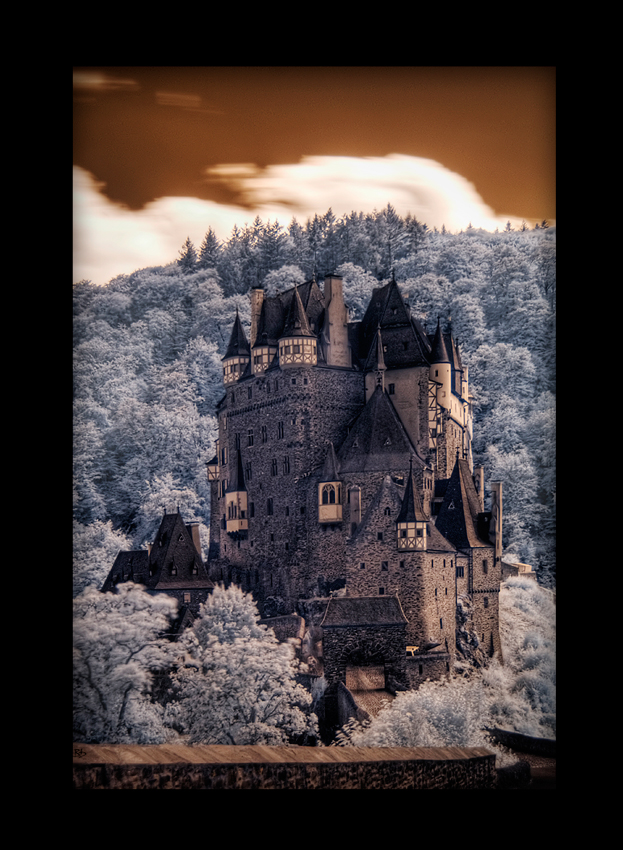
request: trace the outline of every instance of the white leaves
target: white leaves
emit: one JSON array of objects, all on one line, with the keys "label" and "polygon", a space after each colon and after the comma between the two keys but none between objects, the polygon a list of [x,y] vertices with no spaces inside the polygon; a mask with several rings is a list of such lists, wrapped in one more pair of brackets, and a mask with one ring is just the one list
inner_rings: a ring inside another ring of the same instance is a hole
[{"label": "white leaves", "polygon": [[162,724],[163,710],[149,699],[154,673],[174,663],[177,653],[176,646],[162,636],[177,611],[177,601],[163,595],[151,596],[139,586],[129,582],[119,586],[118,592],[103,594],[91,586],[74,599],[74,734],[80,742],[123,742],[150,743],[167,740],[167,733]]},{"label": "white leaves", "polygon": [[251,597],[234,586],[226,589],[218,586],[202,607],[200,616],[182,637],[181,643],[187,654],[185,661],[174,677],[178,702],[168,708],[168,722],[185,731],[191,743],[249,744],[268,744],[285,743],[293,737],[318,731],[315,715],[310,713],[312,697],[295,679],[298,668],[293,647],[289,642],[279,643],[272,630],[260,625],[257,609]]}]

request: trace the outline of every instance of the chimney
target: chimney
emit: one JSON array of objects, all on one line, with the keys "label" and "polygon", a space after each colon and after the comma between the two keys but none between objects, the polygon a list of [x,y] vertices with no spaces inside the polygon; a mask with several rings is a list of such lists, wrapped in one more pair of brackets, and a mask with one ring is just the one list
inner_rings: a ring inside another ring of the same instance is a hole
[{"label": "chimney", "polygon": [[201,547],[199,529],[199,521],[193,521],[185,525],[191,537],[197,551],[201,557]]},{"label": "chimney", "polygon": [[250,341],[250,345],[251,349],[255,345],[260,318],[264,297],[264,289],[260,287],[253,287],[250,292],[251,302],[251,318]]}]

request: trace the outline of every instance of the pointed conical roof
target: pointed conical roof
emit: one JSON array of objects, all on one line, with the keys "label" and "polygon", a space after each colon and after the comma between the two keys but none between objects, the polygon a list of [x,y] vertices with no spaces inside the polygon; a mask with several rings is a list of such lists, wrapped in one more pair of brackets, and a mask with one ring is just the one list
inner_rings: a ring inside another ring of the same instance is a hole
[{"label": "pointed conical roof", "polygon": [[480,503],[470,470],[468,461],[457,458],[451,477],[448,480],[443,501],[436,522],[436,528],[446,539],[459,549],[476,548],[487,546],[491,546],[490,542],[482,539],[478,533],[478,515],[480,511]]},{"label": "pointed conical roof", "polygon": [[441,331],[439,316],[436,330],[432,345],[431,358],[431,363],[449,363],[451,362],[449,357],[443,335]]},{"label": "pointed conical roof", "polygon": [[423,510],[419,492],[416,487],[413,479],[412,466],[411,465],[400,512],[397,518],[397,522],[426,522],[428,519]]},{"label": "pointed conical roof", "polygon": [[339,464],[336,455],[333,443],[329,441],[329,448],[325,460],[320,481],[323,482],[328,482],[339,481]]},{"label": "pointed conical roof", "polygon": [[365,370],[376,371],[386,370],[386,365],[384,356],[383,343],[380,324],[379,323],[374,341],[370,348],[370,350],[365,365]]},{"label": "pointed conical roof", "polygon": [[250,347],[247,339],[239,316],[238,309],[236,309],[236,315],[229,343],[225,354],[222,361],[231,357],[244,356],[250,357]]},{"label": "pointed conical roof", "polygon": [[311,331],[308,318],[302,303],[298,288],[294,286],[294,295],[291,301],[290,306],[283,331],[280,337],[315,337],[316,335]]},{"label": "pointed conical roof", "polygon": [[424,466],[425,462],[417,453],[388,396],[378,385],[374,393],[359,415],[337,454],[341,473],[359,471],[403,471],[412,456],[415,463]]},{"label": "pointed conical roof", "polygon": [[237,449],[235,461],[232,465],[231,476],[228,483],[226,493],[235,492],[246,491],[246,486],[243,471],[241,453]]}]

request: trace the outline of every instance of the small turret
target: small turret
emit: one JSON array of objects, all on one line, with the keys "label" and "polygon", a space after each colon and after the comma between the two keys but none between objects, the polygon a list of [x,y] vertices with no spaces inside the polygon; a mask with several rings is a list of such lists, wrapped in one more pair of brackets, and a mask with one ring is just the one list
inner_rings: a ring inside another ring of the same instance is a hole
[{"label": "small turret", "polygon": [[318,487],[318,519],[320,523],[337,523],[342,522],[342,485],[338,475],[338,463],[333,444],[329,442],[329,448]]},{"label": "small turret", "polygon": [[232,476],[226,491],[226,529],[228,534],[246,538],[248,531],[248,500],[242,465],[241,453],[236,451],[236,461],[233,465]]},{"label": "small turret", "polygon": [[451,364],[443,336],[438,318],[437,327],[433,341],[431,355],[430,379],[438,385],[437,394],[437,400],[439,405],[447,409],[451,409]]},{"label": "small turret", "polygon": [[414,483],[412,469],[412,461],[401,509],[396,521],[396,529],[397,549],[402,550],[427,550],[427,518],[423,511],[419,495]]},{"label": "small turret", "polygon": [[250,360],[250,349],[237,309],[236,311],[236,317],[227,350],[222,360],[224,373],[224,383],[227,385],[237,382],[240,378]]},{"label": "small turret", "polygon": [[298,288],[294,286],[294,292],[288,315],[282,335],[279,340],[279,363],[280,367],[288,366],[317,365],[317,340],[309,325],[308,319],[302,304]]}]

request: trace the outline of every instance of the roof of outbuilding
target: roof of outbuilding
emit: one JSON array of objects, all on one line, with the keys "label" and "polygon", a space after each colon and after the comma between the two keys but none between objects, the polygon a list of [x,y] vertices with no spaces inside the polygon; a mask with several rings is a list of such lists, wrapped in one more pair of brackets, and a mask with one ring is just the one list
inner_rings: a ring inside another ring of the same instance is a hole
[{"label": "roof of outbuilding", "polygon": [[321,626],[324,628],[354,626],[388,626],[403,625],[408,622],[405,616],[398,598],[394,596],[352,597],[343,596],[330,598]]}]

